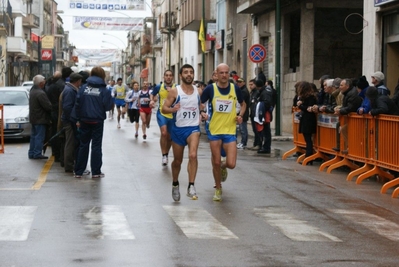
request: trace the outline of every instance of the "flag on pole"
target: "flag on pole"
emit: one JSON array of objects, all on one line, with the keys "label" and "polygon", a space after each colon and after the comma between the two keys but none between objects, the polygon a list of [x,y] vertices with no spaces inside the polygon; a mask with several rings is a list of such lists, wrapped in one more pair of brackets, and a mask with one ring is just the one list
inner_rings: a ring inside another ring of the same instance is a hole
[{"label": "flag on pole", "polygon": [[204,53],[205,51],[205,40],[206,42],[205,36],[205,32],[203,19],[201,19],[200,27],[199,32],[199,36],[198,38],[201,43],[202,52]]}]

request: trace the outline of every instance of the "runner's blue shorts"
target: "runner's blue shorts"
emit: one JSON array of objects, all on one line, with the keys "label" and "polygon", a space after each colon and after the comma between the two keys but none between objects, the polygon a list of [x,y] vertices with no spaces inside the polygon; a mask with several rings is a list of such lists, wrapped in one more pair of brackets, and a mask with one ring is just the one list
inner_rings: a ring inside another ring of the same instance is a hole
[{"label": "runner's blue shorts", "polygon": [[173,142],[181,146],[186,146],[187,144],[187,138],[192,134],[197,132],[200,133],[200,128],[199,126],[181,127],[176,127],[175,124],[172,128],[171,133],[171,138]]},{"label": "runner's blue shorts", "polygon": [[167,130],[170,134],[172,128],[174,124],[174,119],[167,118],[161,114],[159,110],[157,112],[157,120],[159,127],[161,127],[165,125],[167,126]]},{"label": "runner's blue shorts", "polygon": [[212,135],[208,129],[206,130],[207,132],[208,140],[211,141],[215,141],[222,140],[222,143],[225,143],[236,142],[237,138],[236,139],[236,135],[226,134]]},{"label": "runner's blue shorts", "polygon": [[124,107],[125,105],[125,101],[122,99],[115,99],[115,106],[116,104],[117,108]]}]

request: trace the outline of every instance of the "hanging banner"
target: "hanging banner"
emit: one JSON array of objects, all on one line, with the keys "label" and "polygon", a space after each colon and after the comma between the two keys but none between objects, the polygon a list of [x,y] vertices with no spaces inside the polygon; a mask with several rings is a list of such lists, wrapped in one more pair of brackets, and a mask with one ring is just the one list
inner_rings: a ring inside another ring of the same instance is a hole
[{"label": "hanging banner", "polygon": [[75,49],[74,52],[74,56],[78,56],[79,60],[85,62],[86,67],[93,66],[108,66],[110,62],[120,62],[122,57],[121,50],[115,49]]},{"label": "hanging banner", "polygon": [[125,10],[146,11],[146,5],[145,0],[71,0],[69,5],[70,9],[78,9],[99,10]]},{"label": "hanging banner", "polygon": [[374,2],[374,6],[380,6],[384,4],[388,4],[387,3],[396,1],[398,0],[375,0]]},{"label": "hanging banner", "polygon": [[73,16],[73,29],[80,30],[99,30],[118,31],[141,30],[143,29],[143,18],[132,18],[110,17],[93,17]]}]

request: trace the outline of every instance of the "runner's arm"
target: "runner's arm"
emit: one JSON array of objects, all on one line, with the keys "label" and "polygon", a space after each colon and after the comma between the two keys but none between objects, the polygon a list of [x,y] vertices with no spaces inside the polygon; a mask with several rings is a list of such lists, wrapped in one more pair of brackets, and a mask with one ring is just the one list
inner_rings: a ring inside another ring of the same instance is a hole
[{"label": "runner's arm", "polygon": [[[181,104],[177,103],[174,105],[173,105],[175,102],[177,97],[177,90],[174,86],[173,88],[171,88],[166,99],[165,100],[164,104],[162,106],[162,113],[167,114],[173,113],[177,111],[180,107],[180,105]],[[172,108],[172,104],[173,106]]]}]

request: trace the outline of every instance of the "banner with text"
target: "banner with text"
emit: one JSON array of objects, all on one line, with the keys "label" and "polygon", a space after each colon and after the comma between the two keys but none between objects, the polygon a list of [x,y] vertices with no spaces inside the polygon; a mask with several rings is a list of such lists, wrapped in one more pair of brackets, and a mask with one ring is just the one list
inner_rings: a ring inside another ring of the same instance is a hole
[{"label": "banner with text", "polygon": [[111,62],[120,62],[122,57],[121,50],[115,49],[75,49],[74,51],[74,55],[79,57],[79,61],[85,63],[83,64],[87,67],[94,66],[106,66],[110,65]]},{"label": "banner with text", "polygon": [[73,16],[73,29],[80,30],[101,30],[118,31],[139,30],[143,30],[143,18],[132,18],[110,17],[93,17]]},{"label": "banner with text", "polygon": [[78,9],[99,10],[127,10],[146,11],[146,5],[145,0],[71,0],[69,5],[70,9]]}]

